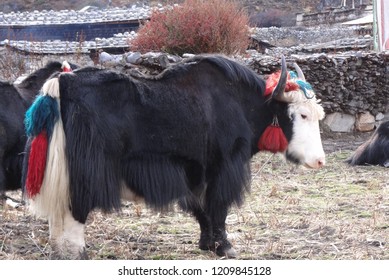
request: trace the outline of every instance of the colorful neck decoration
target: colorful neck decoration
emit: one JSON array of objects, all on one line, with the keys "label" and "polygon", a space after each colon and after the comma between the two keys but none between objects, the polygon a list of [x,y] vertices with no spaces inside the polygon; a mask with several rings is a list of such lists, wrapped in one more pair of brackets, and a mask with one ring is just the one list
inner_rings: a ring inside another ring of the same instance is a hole
[{"label": "colorful neck decoration", "polygon": [[[258,142],[258,146],[259,150],[264,151],[269,151],[273,153],[282,152],[286,151],[288,146],[288,142],[284,133],[279,125],[277,116],[278,115],[274,114],[272,123],[265,129]],[[304,81],[299,79],[296,73],[292,71],[288,72],[288,77],[285,88],[284,92],[298,91],[302,91],[307,99],[311,99],[314,95],[308,94],[313,90],[310,84]],[[278,83],[280,78],[281,72],[279,71],[269,76],[266,83],[265,97],[270,97]]]}]

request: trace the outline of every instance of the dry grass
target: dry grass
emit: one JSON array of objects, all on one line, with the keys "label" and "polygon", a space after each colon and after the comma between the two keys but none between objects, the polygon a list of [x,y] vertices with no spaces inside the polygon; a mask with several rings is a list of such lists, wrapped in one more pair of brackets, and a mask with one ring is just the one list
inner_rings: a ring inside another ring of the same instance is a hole
[{"label": "dry grass", "polygon": [[[388,169],[373,166],[359,167],[349,167],[343,162],[350,154],[351,150],[344,150],[337,140],[324,141],[325,148],[328,152],[328,164],[323,170],[316,171],[290,165],[280,155],[260,154],[252,160],[252,191],[241,208],[232,207],[227,220],[229,237],[239,254],[239,259],[346,259],[350,260],[389,259],[389,176]],[[91,259],[218,259],[213,253],[200,251],[197,247],[199,232],[198,226],[194,219],[178,209],[172,212],[164,213],[153,212],[141,205],[125,202],[121,213],[104,215],[97,211],[91,214],[87,223],[86,234],[87,250]],[[49,253],[47,223],[43,220],[37,220],[29,215],[23,207],[16,209],[0,206],[1,227],[0,232],[0,259],[47,259]],[[10,194],[18,198],[20,192]],[[344,146],[350,145],[346,140]]]}]

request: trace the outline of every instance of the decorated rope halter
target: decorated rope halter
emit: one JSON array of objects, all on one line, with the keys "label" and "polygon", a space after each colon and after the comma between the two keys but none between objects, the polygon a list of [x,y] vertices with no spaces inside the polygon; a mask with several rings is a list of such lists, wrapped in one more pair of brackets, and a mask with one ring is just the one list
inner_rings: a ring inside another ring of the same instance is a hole
[{"label": "decorated rope halter", "polygon": [[[310,84],[305,81],[305,78],[301,70],[296,63],[294,66],[296,68],[296,72],[290,71],[286,73],[287,77],[282,77],[282,70],[277,72],[270,75],[266,81],[266,85],[265,96],[271,98],[274,92],[281,82],[282,83],[284,82],[280,80],[286,79],[285,83],[284,92],[291,92],[296,91],[296,94],[298,94],[302,91],[307,99],[311,99],[315,96],[309,92],[312,92],[312,88]],[[258,142],[258,146],[259,150],[265,151],[269,151],[273,153],[282,152],[286,151],[288,145],[288,141],[282,129],[279,124],[277,115],[274,113],[272,122],[264,131],[261,136]],[[285,60],[282,57],[282,67],[285,67],[284,71],[286,72]]]},{"label": "decorated rope halter", "polygon": [[[56,99],[46,94],[43,86],[40,93],[26,113],[25,118],[25,127],[27,135],[32,139],[31,143],[30,152],[28,158],[28,167],[26,181],[26,191],[29,198],[33,197],[39,193],[43,180],[46,167],[46,162],[48,150],[48,143],[53,131],[54,123],[59,116],[59,105]],[[65,60],[62,65],[62,72],[73,72],[70,66]]]}]

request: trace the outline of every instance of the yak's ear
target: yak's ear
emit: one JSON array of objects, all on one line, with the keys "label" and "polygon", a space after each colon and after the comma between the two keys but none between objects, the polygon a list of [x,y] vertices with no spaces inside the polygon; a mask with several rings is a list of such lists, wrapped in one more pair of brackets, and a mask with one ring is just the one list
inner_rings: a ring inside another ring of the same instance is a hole
[{"label": "yak's ear", "polygon": [[17,90],[22,89],[28,89],[30,88],[37,83],[37,76],[35,74],[31,74],[25,78],[19,83],[14,83],[14,85]]},{"label": "yak's ear", "polygon": [[37,80],[38,80],[36,75],[35,74],[31,74],[22,81],[19,83],[14,83],[13,85],[16,90],[20,95],[22,98],[28,102],[32,102],[37,94],[38,94],[39,90],[36,86],[38,84]]},{"label": "yak's ear", "polygon": [[279,80],[276,87],[274,89],[272,93],[272,98],[276,100],[284,102],[288,102],[289,101],[285,100],[285,89],[287,81],[288,75],[286,67],[286,63],[285,58],[282,54],[281,61],[281,72]]}]

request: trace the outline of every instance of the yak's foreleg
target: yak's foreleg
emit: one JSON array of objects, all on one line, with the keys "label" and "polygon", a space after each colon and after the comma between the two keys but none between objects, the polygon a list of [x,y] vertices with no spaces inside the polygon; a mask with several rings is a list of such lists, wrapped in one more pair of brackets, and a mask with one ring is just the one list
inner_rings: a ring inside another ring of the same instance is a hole
[{"label": "yak's foreleg", "polygon": [[250,179],[249,158],[249,150],[245,141],[235,143],[235,152],[228,158],[216,165],[216,168],[208,172],[209,181],[205,201],[205,205],[206,213],[210,218],[212,226],[213,238],[213,249],[217,255],[232,258],[236,258],[237,254],[230,243],[227,238],[226,227],[225,223],[229,209],[233,204],[238,205],[242,204],[244,192],[248,190]]},{"label": "yak's foreleg", "polygon": [[[199,244],[199,248],[203,250],[209,250],[214,251],[217,255],[222,256],[229,258],[236,258],[236,253],[231,244],[227,238],[227,234],[225,228],[225,222],[227,215],[228,209],[228,205],[224,204],[219,204],[219,207],[209,207],[209,205],[215,203],[214,201],[208,203],[208,207],[205,211],[202,207],[194,207],[192,204],[191,207],[181,207],[185,210],[192,213],[196,218],[199,223],[201,232],[200,237]],[[214,213],[213,210],[218,210]]]},{"label": "yak's foreleg", "polygon": [[86,252],[85,247],[84,231],[85,225],[75,220],[72,215],[70,211],[67,211],[63,217],[49,217],[50,236],[50,240],[52,251],[50,257],[52,259],[88,259]]}]

